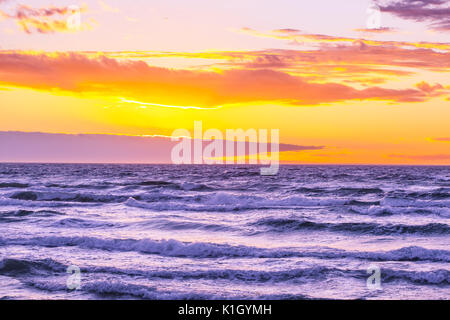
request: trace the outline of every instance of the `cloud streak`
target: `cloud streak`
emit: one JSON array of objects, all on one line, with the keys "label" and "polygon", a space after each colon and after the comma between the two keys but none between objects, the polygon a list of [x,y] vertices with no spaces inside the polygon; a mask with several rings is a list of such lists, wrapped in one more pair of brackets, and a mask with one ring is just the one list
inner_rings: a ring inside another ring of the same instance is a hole
[{"label": "cloud streak", "polygon": [[257,37],[270,38],[290,41],[290,44],[295,45],[307,45],[305,44],[322,46],[326,44],[330,45],[331,44],[336,45],[352,43],[363,47],[366,46],[381,46],[403,48],[416,48],[435,49],[439,50],[450,51],[450,43],[426,42],[389,41],[373,40],[348,37],[342,37],[319,34],[313,34],[298,32],[281,33],[277,30],[273,30],[268,32],[261,32],[247,27],[243,27],[238,31],[242,33]]},{"label": "cloud streak", "polygon": [[[227,69],[268,69],[281,71],[294,75],[300,76],[311,81],[356,83],[366,86],[383,83],[389,78],[411,76],[422,71],[447,72],[450,68],[450,53],[444,52],[439,52],[429,49],[409,49],[398,47],[375,46],[363,45],[351,45],[331,46],[322,47],[312,50],[293,50],[271,49],[256,51],[229,51],[207,52],[153,52],[149,51],[129,52],[106,52],[101,54],[113,59],[130,59],[135,60],[163,58],[182,58],[186,60],[193,59],[211,60],[214,68]],[[84,52],[88,57],[99,58],[99,53],[91,52]]]},{"label": "cloud streak", "polygon": [[185,107],[194,106],[201,108],[216,108],[227,104],[250,103],[278,103],[296,106],[316,105],[355,100],[379,100],[393,102],[420,102],[430,98],[430,94],[420,88],[392,89],[373,86],[360,90],[347,85],[332,82],[314,83],[300,76],[292,75],[286,72],[263,68],[257,69],[241,68],[212,72],[189,70],[175,70],[151,66],[143,61],[118,60],[102,56],[91,58],[79,53],[30,54],[22,52],[0,52],[0,84],[6,86],[16,86],[48,91],[62,91],[75,93],[107,95],[113,97],[123,97],[128,100],[138,102],[146,100],[148,104]]}]

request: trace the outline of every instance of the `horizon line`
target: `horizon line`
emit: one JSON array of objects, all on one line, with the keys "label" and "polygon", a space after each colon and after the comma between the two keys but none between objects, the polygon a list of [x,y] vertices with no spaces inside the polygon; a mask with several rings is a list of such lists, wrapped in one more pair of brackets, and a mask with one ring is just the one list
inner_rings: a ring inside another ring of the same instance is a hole
[{"label": "horizon line", "polygon": [[[225,163],[221,164],[184,164],[164,163],[138,162],[133,163],[131,162],[51,162],[29,161],[30,162],[19,161],[15,162],[7,161],[6,162],[0,161],[0,165],[5,164],[28,164],[71,165],[162,165],[185,166],[248,166],[263,167],[268,165],[258,164],[236,164],[238,163],[230,164]],[[295,163],[279,163],[279,166],[381,166],[390,166],[413,167],[450,167],[450,164],[387,164],[365,163]]]}]

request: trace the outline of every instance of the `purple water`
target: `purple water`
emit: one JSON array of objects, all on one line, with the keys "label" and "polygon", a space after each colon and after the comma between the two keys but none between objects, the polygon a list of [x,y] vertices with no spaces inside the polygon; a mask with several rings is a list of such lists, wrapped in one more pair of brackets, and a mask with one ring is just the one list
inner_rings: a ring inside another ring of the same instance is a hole
[{"label": "purple water", "polygon": [[[306,299],[314,298],[369,299],[450,299],[450,167],[336,166],[281,166],[278,176],[259,176],[259,167],[239,166],[103,165],[6,164],[0,164],[0,298],[13,299]],[[368,270],[370,266],[379,266],[381,274],[381,289],[374,290],[367,287]],[[66,272],[69,265],[81,268],[79,290],[68,290],[67,281],[72,274]]]}]

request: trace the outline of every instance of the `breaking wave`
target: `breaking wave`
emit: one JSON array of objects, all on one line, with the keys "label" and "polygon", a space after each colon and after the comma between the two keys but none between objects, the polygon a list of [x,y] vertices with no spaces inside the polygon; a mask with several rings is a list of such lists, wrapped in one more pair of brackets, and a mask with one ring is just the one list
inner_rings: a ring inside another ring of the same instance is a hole
[{"label": "breaking wave", "polygon": [[245,246],[235,246],[224,244],[220,244],[200,242],[181,242],[173,239],[167,240],[158,240],[144,239],[140,240],[132,239],[105,239],[90,237],[49,237],[13,239],[0,238],[0,245],[19,245],[53,247],[76,246],[81,248],[107,250],[108,251],[134,251],[143,253],[154,254],[165,256],[199,258],[239,257],[258,258],[313,257],[327,259],[355,258],[379,261],[417,261],[450,262],[450,251],[446,250],[428,249],[416,246],[406,247],[390,251],[373,252],[355,251],[348,251],[331,248],[324,248],[320,250],[305,250],[286,248],[275,248],[271,249]]},{"label": "breaking wave", "polygon": [[363,234],[382,235],[410,234],[427,235],[450,235],[450,225],[439,223],[431,223],[423,225],[386,224],[370,223],[361,222],[361,223],[352,222],[344,223],[329,223],[315,222],[307,220],[268,218],[264,218],[252,224],[252,225],[265,227],[264,231],[277,232],[286,232],[308,230],[338,232]]}]

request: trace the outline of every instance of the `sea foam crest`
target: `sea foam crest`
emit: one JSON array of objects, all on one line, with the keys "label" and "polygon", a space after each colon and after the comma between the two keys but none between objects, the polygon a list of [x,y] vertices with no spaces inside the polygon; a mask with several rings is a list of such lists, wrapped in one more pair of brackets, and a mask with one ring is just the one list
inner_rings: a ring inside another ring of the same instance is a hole
[{"label": "sea foam crest", "polygon": [[68,237],[48,236],[46,237],[7,239],[0,237],[0,245],[17,245],[53,247],[76,246],[83,248],[113,251],[131,251],[166,256],[200,258],[238,257],[263,258],[306,257],[312,257],[328,259],[352,258],[379,261],[417,261],[450,262],[450,250],[430,249],[414,246],[388,251],[349,251],[332,248],[315,248],[311,249],[305,248],[262,248],[246,246],[236,246],[224,244],[197,242],[183,242],[171,239],[167,240],[135,239],[104,239],[92,237]]}]

